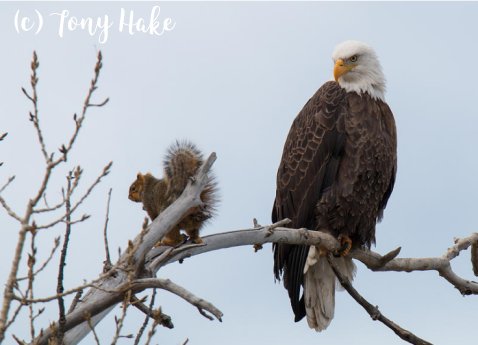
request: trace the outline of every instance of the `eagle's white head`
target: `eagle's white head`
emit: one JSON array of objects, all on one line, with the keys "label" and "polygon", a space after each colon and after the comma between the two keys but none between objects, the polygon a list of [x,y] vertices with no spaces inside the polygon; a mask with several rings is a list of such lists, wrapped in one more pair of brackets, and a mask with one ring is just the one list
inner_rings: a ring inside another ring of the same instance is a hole
[{"label": "eagle's white head", "polygon": [[384,96],[386,88],[386,82],[381,65],[375,52],[372,48],[363,42],[355,41],[346,41],[337,45],[332,55],[334,63],[334,77],[341,87],[345,89],[347,92],[354,91],[359,94],[364,93],[368,93],[372,98],[384,101]]}]

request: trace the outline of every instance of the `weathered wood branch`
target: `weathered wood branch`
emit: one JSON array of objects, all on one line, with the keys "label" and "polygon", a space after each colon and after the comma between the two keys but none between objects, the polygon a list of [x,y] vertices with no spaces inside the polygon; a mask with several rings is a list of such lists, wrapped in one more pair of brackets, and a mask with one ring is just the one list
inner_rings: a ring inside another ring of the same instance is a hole
[{"label": "weathered wood branch", "polygon": [[[147,266],[154,272],[164,265],[206,252],[238,246],[279,242],[294,244],[320,245],[332,251],[338,248],[339,244],[333,236],[317,231],[311,231],[304,229],[294,229],[271,226],[260,227],[217,234],[203,237],[204,242],[203,246],[182,247],[171,250],[171,248],[153,248],[147,256],[146,261]],[[478,233],[474,233],[468,237],[458,240],[442,257],[426,258],[395,258],[399,253],[400,247],[383,256],[370,250],[356,249],[351,252],[352,257],[360,261],[373,271],[386,271],[407,272],[432,270],[436,271],[460,291],[463,295],[478,294],[478,283],[464,279],[455,274],[451,268],[450,263],[461,251],[465,250],[478,240]],[[167,251],[167,256],[160,256]],[[158,257],[162,257],[158,263]]]},{"label": "weathered wood branch", "polygon": [[[131,289],[134,291],[140,291],[151,288],[157,288],[166,290],[180,297],[188,302],[199,309],[200,312],[205,310],[209,312],[213,315],[220,321],[222,320],[223,313],[212,304],[204,299],[199,298],[184,288],[174,283],[168,279],[148,278],[144,278],[132,282],[129,286],[124,286],[127,290]],[[210,316],[204,313],[201,313],[202,315],[211,320],[213,319]]]},{"label": "weathered wood branch", "polygon": [[[279,242],[295,244],[321,245],[331,250],[337,249],[339,245],[335,238],[326,233],[301,229],[291,229],[278,226],[288,222],[284,221],[272,225],[217,234],[203,237],[204,245],[190,245],[186,244],[178,248],[162,247],[152,249],[148,254],[145,261],[147,269],[156,272],[164,265],[206,252],[238,246],[260,244],[271,242]],[[466,245],[460,243],[472,243],[478,234],[474,234],[447,251],[443,257],[433,258],[394,258],[400,252],[398,248],[383,256],[372,251],[356,249],[350,254],[374,271],[403,271],[408,272],[418,270],[437,270],[442,275],[461,291],[469,291],[474,294],[478,294],[478,285],[459,277],[443,263],[447,263],[455,257],[457,252],[467,249]],[[94,313],[95,307],[88,311]],[[449,255],[450,251],[455,254]]]},{"label": "weathered wood branch", "polygon": [[[217,234],[203,237],[204,245],[190,245],[186,244],[178,248],[162,247],[154,248],[147,254],[145,263],[147,270],[153,273],[160,269],[164,265],[206,252],[238,246],[260,244],[272,242],[279,242],[295,244],[321,245],[332,251],[340,246],[334,237],[326,233],[304,229],[292,229],[279,227],[288,221],[283,221],[272,225]],[[417,270],[436,270],[464,294],[478,294],[478,284],[459,277],[452,271],[448,260],[455,258],[457,253],[468,248],[467,243],[472,243],[478,238],[478,234],[474,234],[458,242],[441,257],[433,258],[394,258],[399,253],[399,248],[383,256],[372,251],[356,249],[350,254],[356,259],[362,262],[373,271],[402,271],[409,272]],[[121,296],[104,300],[102,305],[90,304],[90,308],[85,308],[89,315],[93,315],[108,308],[121,301]],[[75,325],[82,320],[83,316],[77,314]],[[73,315],[66,318],[74,320]],[[103,290],[102,294],[109,294]]]},{"label": "weathered wood branch", "polygon": [[[462,295],[478,294],[478,283],[473,281],[462,278],[455,274],[451,267],[450,262],[459,255],[460,252],[468,249],[473,243],[477,243],[478,239],[478,233],[474,233],[469,236],[462,239],[455,240],[455,244],[451,247],[440,257],[424,258],[395,258],[382,265],[382,255],[370,251],[354,250],[351,255],[356,259],[362,262],[370,269],[374,271],[392,271],[401,272],[424,271],[437,271],[440,275],[454,286]],[[473,256],[473,247],[472,249],[472,258]]]},{"label": "weathered wood branch", "polygon": [[377,320],[381,322],[389,328],[402,339],[412,344],[419,345],[430,345],[432,344],[420,338],[406,329],[404,329],[381,313],[377,306],[373,305],[369,302],[361,295],[358,292],[352,285],[350,281],[343,275],[335,262],[332,258],[332,254],[329,252],[327,259],[337,278],[343,287],[352,297],[359,304],[366,310],[374,321]]}]

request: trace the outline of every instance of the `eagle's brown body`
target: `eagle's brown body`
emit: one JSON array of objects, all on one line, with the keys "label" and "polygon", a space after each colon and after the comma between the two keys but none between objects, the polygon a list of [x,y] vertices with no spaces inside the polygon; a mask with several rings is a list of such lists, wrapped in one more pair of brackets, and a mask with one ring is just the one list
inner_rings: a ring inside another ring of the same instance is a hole
[{"label": "eagle's brown body", "polygon": [[[294,121],[285,143],[282,159],[277,174],[277,190],[272,215],[273,222],[289,217],[292,221],[291,227],[298,228],[302,227],[329,232],[335,236],[348,235],[354,246],[370,246],[375,240],[375,224],[380,218],[393,188],[396,170],[396,131],[393,115],[387,104],[380,100],[375,100],[365,93],[346,92],[337,82],[332,81],[324,84],[307,103]],[[304,284],[304,267],[309,247],[283,244],[274,245],[274,273],[278,280],[283,274],[285,287],[288,291],[296,322],[305,316],[304,299],[300,297],[300,291]]]}]

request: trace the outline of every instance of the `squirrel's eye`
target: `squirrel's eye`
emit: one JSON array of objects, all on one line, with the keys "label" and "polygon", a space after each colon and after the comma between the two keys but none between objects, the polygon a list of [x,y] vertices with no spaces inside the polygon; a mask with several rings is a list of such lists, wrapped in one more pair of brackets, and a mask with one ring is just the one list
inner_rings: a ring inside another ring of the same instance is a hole
[{"label": "squirrel's eye", "polygon": [[352,55],[354,56],[351,56],[349,60],[352,62],[356,62],[358,58],[357,55]]}]

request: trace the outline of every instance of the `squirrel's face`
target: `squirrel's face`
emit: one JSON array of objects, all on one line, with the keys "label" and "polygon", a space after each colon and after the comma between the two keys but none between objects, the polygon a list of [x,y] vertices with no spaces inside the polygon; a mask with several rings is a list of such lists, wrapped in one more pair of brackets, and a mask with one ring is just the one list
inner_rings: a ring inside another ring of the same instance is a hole
[{"label": "squirrel's face", "polygon": [[128,198],[133,201],[136,202],[140,202],[142,201],[142,197],[144,184],[144,180],[141,175],[142,174],[138,174],[138,176],[136,180],[132,183],[129,189],[129,193]]}]

